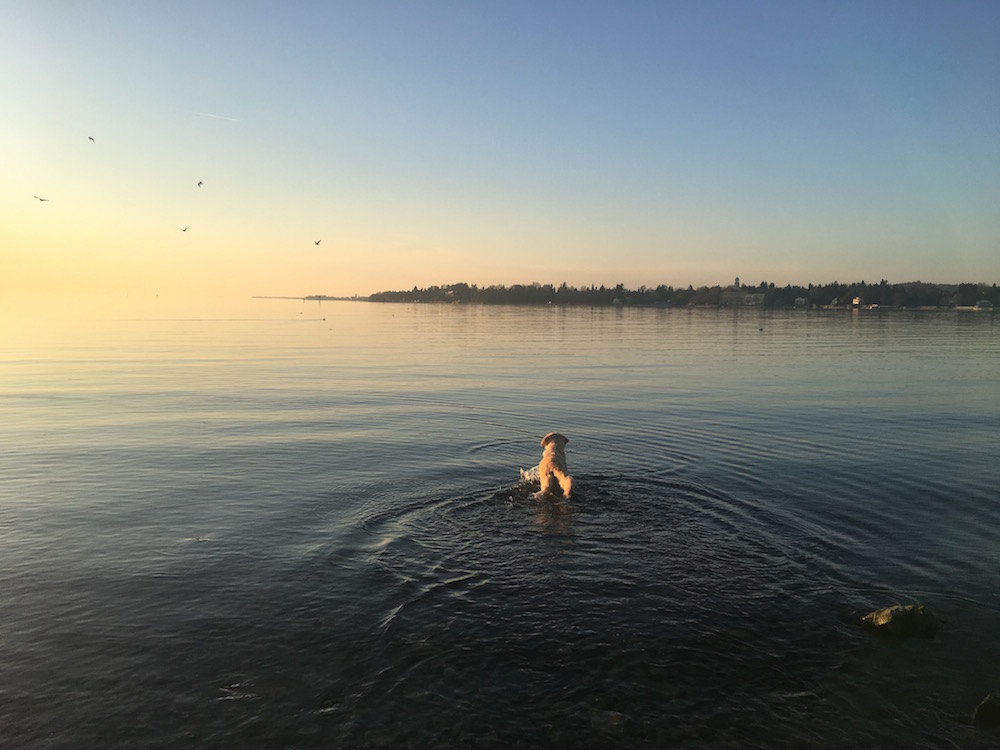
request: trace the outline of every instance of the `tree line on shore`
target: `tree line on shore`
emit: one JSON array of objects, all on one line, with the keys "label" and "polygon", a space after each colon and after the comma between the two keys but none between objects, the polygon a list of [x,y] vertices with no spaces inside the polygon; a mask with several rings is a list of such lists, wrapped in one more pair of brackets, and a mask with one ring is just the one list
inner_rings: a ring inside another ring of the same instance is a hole
[{"label": "tree line on shore", "polygon": [[946,308],[974,305],[983,300],[1000,306],[1000,291],[995,283],[991,285],[971,283],[945,284],[914,282],[892,284],[883,279],[877,285],[860,282],[777,286],[763,281],[758,286],[740,285],[677,288],[665,285],[627,289],[621,283],[614,287],[599,286],[581,287],[546,284],[480,286],[460,283],[401,291],[385,291],[370,295],[367,300],[375,302],[401,302],[536,305],[578,305],[603,306],[610,305],[680,307],[696,306],[831,307],[849,307],[857,300],[863,306]]}]

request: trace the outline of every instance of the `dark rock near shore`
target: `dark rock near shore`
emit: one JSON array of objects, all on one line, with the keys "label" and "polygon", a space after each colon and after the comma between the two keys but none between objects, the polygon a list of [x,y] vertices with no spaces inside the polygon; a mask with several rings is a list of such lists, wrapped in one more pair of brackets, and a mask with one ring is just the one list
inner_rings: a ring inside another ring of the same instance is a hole
[{"label": "dark rock near shore", "polygon": [[973,724],[978,727],[996,729],[1000,729],[1000,694],[994,691],[988,694],[984,700],[977,707],[973,715]]},{"label": "dark rock near shore", "polygon": [[896,639],[901,639],[913,636],[925,638],[931,638],[940,627],[940,621],[922,605],[916,604],[909,605],[896,605],[871,612],[863,617],[862,621],[865,625],[881,635]]}]

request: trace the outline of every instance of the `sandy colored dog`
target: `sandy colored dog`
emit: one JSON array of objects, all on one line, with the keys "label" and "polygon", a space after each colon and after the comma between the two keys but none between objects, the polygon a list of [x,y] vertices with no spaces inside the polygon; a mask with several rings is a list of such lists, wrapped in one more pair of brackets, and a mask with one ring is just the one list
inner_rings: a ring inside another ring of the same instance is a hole
[{"label": "sandy colored dog", "polygon": [[567,472],[566,460],[564,447],[568,443],[568,439],[560,433],[552,432],[542,438],[541,445],[544,449],[543,456],[538,467],[540,483],[540,492],[544,494],[554,494],[557,487],[561,489],[562,494],[568,498],[572,493],[573,479]]}]

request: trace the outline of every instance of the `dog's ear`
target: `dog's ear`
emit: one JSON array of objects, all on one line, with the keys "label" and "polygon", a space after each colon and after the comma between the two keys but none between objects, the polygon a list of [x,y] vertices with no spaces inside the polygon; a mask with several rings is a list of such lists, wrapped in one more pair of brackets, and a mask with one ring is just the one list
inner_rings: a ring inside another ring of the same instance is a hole
[{"label": "dog's ear", "polygon": [[552,441],[557,434],[553,432],[550,432],[543,437],[540,444],[544,448],[548,443]]}]

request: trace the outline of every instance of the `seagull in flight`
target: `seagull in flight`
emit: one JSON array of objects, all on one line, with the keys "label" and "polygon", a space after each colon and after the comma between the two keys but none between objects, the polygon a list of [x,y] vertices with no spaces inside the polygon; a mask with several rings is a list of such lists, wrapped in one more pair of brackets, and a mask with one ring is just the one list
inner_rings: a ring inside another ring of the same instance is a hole
[{"label": "seagull in flight", "polygon": [[184,227],[182,230],[182,232],[185,232],[191,227],[187,226],[189,227]]},{"label": "seagull in flight", "polygon": [[91,142],[95,142],[96,143],[95,139],[91,136],[88,136],[88,138]]},{"label": "seagull in flight", "polygon": [[50,199],[40,197],[36,195],[32,197],[34,197],[38,200],[42,202],[46,202]]},{"label": "seagull in flight", "polygon": [[203,183],[201,182],[203,181],[198,181],[197,184],[198,187],[201,187]]},{"label": "seagull in flight", "polygon": [[321,240],[316,240],[315,239],[314,244],[318,246],[320,244]]}]

